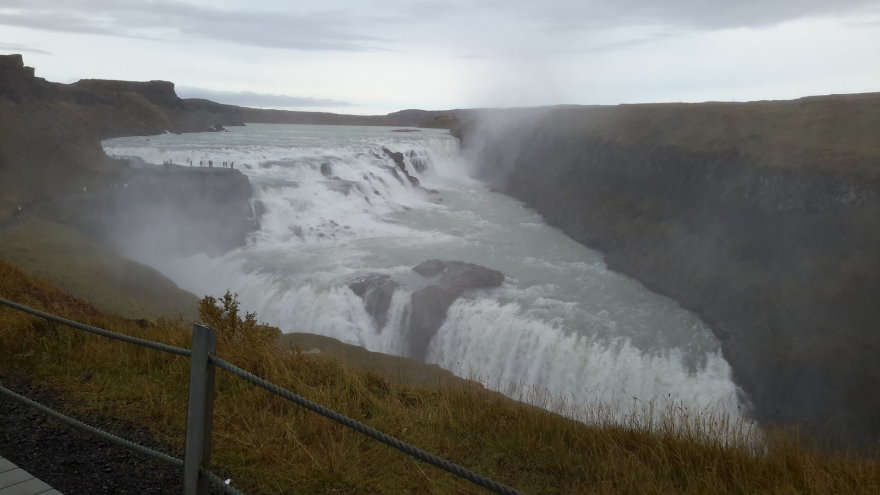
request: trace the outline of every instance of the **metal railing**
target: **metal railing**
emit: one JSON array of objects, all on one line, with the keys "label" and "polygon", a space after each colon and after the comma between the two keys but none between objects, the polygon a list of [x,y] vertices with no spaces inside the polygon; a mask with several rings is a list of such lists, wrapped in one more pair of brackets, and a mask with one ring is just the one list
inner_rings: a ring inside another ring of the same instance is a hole
[{"label": "metal railing", "polygon": [[0,297],[0,304],[76,329],[160,351],[190,358],[190,377],[184,459],[179,459],[118,437],[110,433],[85,424],[0,386],[0,393],[52,416],[66,423],[148,456],[183,468],[183,495],[207,495],[210,483],[232,495],[244,495],[209,470],[211,449],[215,367],[222,369],[272,393],[420,460],[496,493],[507,495],[523,495],[520,492],[352,419],[272,383],[215,356],[216,338],[213,328],[198,324],[193,324],[192,349],[186,349],[126,335],[91,326],[28,307]]}]

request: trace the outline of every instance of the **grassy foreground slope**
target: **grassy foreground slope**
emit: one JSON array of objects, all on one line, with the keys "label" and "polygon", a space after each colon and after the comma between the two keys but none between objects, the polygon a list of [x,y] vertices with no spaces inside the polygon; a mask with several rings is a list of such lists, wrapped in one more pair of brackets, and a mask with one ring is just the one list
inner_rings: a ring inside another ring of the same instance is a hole
[{"label": "grassy foreground slope", "polygon": [[192,321],[197,318],[196,305],[198,300],[196,296],[179,288],[155,270],[139,263],[129,260],[107,249],[82,235],[71,227],[36,218],[28,218],[19,222],[8,221],[0,227],[0,259],[19,265],[30,273],[50,281],[57,286],[83,300],[93,301],[99,309],[130,318],[155,318],[161,316],[181,316]]},{"label": "grassy foreground slope", "polygon": [[[202,318],[219,329],[218,355],[297,393],[527,493],[876,493],[880,486],[880,466],[876,462],[815,454],[785,436],[767,434],[765,448],[757,449],[707,436],[712,424],[680,431],[661,424],[652,432],[640,425],[591,427],[533,407],[502,399],[475,384],[430,388],[401,385],[373,373],[355,371],[326,356],[309,354],[275,345],[276,330],[256,325],[252,315],[239,315],[234,299],[201,301]],[[218,372],[214,427],[214,464],[232,474],[233,483],[247,493],[483,493],[479,489],[261,391],[225,373]],[[0,376],[29,375],[39,386],[61,390],[69,406],[79,412],[118,417],[133,421],[173,445],[182,445],[188,370],[186,360],[71,330],[0,306]],[[104,313],[7,263],[0,263],[0,296],[87,323],[178,346],[189,347],[189,326],[179,320],[157,320],[146,325]]]}]

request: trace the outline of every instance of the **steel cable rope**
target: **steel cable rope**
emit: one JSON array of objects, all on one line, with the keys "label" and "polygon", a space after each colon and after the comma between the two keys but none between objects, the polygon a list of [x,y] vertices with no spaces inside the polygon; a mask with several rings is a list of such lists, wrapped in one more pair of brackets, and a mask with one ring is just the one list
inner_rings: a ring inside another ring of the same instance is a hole
[{"label": "steel cable rope", "polygon": [[[10,390],[0,384],[0,394],[7,396],[67,424],[85,431],[111,442],[127,448],[150,458],[171,464],[176,467],[183,469],[183,460],[174,457],[130,441],[72,418]],[[242,492],[232,487],[219,477],[200,466],[200,471],[210,482],[219,487],[226,493],[233,495],[244,495]]]},{"label": "steel cable rope", "polygon": [[469,481],[482,487],[504,495],[524,495],[523,493],[492,480],[440,457],[413,446],[398,439],[348,417],[265,380],[222,359],[214,356],[209,356],[209,360],[215,365],[254,384],[316,413],[418,459]]},{"label": "steel cable rope", "polygon": [[[109,338],[178,355],[191,357],[191,350],[122,334],[87,325],[28,307],[0,297],[0,304],[52,321],[74,328]],[[163,461],[182,468],[183,461],[178,459],[121,438],[68,417],[43,405],[19,395],[0,385],[0,392],[73,426],[75,426],[147,456]],[[225,492],[235,495],[245,495],[228,485],[216,475],[200,466],[199,470],[204,475],[214,484],[221,487]]]},{"label": "steel cable rope", "polygon": [[87,325],[51,314],[25,306],[0,297],[0,303],[18,310],[52,321],[77,329],[110,338],[154,349],[173,354],[184,356],[191,356],[191,350],[122,334]]},{"label": "steel cable rope", "polygon": [[[425,451],[359,422],[265,380],[222,359],[211,355],[208,359],[215,365],[256,385],[314,412],[420,460],[451,473],[482,487],[504,495],[526,495],[522,492],[513,489],[433,454]],[[129,336],[87,325],[50,314],[1,298],[0,303],[19,310],[84,331],[178,355],[191,356],[191,350]],[[159,458],[175,464],[183,461],[146,448],[76,421],[6,389],[0,386],[3,392],[16,398],[46,413],[113,441],[118,440],[123,445],[131,445],[134,450],[145,449],[169,459]],[[199,469],[214,482],[219,482],[224,489],[236,490],[227,485],[209,470]],[[237,491],[228,493],[242,493]]]}]

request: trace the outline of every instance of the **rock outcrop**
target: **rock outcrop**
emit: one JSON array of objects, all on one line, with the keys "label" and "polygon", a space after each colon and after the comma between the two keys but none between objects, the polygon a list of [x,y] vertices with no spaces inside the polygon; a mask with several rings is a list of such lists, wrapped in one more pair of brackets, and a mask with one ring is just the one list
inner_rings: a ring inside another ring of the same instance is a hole
[{"label": "rock outcrop", "polygon": [[[500,272],[474,264],[457,261],[428,260],[414,267],[413,271],[423,276],[427,285],[412,292],[408,318],[404,318],[406,327],[402,332],[406,341],[404,346],[406,357],[423,361],[426,357],[429,344],[445,320],[448,308],[467,290],[498,287],[503,283],[504,275]],[[352,291],[364,300],[368,312],[374,319],[381,330],[386,324],[390,305],[394,292],[402,286],[389,276],[382,274],[370,274],[348,284]]]},{"label": "rock outcrop", "polygon": [[425,360],[429,343],[445,320],[448,309],[466,290],[499,287],[504,279],[503,273],[474,264],[454,261],[428,260],[412,268],[416,273],[431,279],[432,284],[413,292],[407,342],[408,348],[408,357],[420,360]]},{"label": "rock outcrop", "polygon": [[880,94],[744,104],[659,105],[557,109],[520,113],[501,127],[486,120],[467,123],[463,140],[483,174],[496,188],[527,203],[574,239],[603,251],[609,266],[634,277],[704,317],[721,341],[724,355],[732,366],[736,382],[746,391],[754,406],[754,416],[767,423],[797,423],[823,440],[870,446],[880,440],[880,399],[869,384],[880,382],[876,356],[880,346],[880,256],[880,143],[870,137],[880,126]]},{"label": "rock outcrop", "polygon": [[33,67],[24,66],[23,57],[19,54],[0,55],[0,94],[15,102],[43,97],[50,93],[53,89],[52,85],[44,80],[35,77],[35,71]]},{"label": "rock outcrop", "polygon": [[399,152],[394,152],[384,146],[382,150],[386,156],[392,159],[400,173],[402,173],[413,187],[418,187],[420,183],[419,179],[411,175],[407,170],[403,153]]},{"label": "rock outcrop", "polygon": [[69,85],[67,89],[78,97],[81,103],[111,102],[121,93],[130,93],[139,95],[158,106],[168,108],[184,108],[184,102],[176,94],[173,82],[156,80],[144,82],[91,79],[84,79]]},{"label": "rock outcrop", "polygon": [[159,250],[188,254],[200,251],[215,254],[243,245],[246,235],[256,228],[258,211],[251,207],[251,190],[247,177],[235,170],[176,167],[132,167],[124,160],[112,160],[103,153],[101,141],[109,137],[205,129],[212,125],[234,124],[228,116],[191,111],[184,100],[177,97],[172,83],[161,81],[137,82],[97,80],[85,80],[69,85],[51,83],[33,76],[33,70],[24,66],[20,56],[0,56],[0,102],[4,103],[0,121],[0,165],[4,179],[0,184],[0,207],[7,212],[10,204],[24,204],[30,211],[76,227],[93,238],[117,249],[133,244],[149,245]]},{"label": "rock outcrop", "polygon": [[390,276],[383,274],[370,274],[354,281],[348,285],[353,292],[364,300],[368,312],[374,319],[379,329],[384,328],[387,322],[388,312],[394,292],[400,287],[399,283],[393,280]]}]

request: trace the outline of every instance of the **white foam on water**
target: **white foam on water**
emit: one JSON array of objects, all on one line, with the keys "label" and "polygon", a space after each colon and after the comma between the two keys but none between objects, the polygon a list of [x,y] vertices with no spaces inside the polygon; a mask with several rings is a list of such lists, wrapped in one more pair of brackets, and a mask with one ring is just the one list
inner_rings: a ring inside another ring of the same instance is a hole
[{"label": "white foam on water", "polygon": [[[473,300],[460,300],[450,308],[447,319],[432,342],[427,360],[450,370],[467,364],[490,386],[501,378],[528,385],[537,384],[556,394],[566,395],[573,403],[614,402],[614,409],[621,419],[633,413],[632,405],[661,398],[663,404],[687,404],[697,407],[710,407],[733,416],[739,415],[736,386],[731,382],[730,369],[717,350],[707,355],[705,365],[696,371],[689,370],[679,348],[646,352],[633,346],[628,338],[601,339],[588,335],[567,332],[560,323],[529,317],[518,303],[502,303],[489,299],[480,298]],[[664,411],[661,407],[656,409],[658,416]]]},{"label": "white foam on water", "polygon": [[[430,258],[471,262],[501,271],[507,277],[502,288],[468,292],[450,307],[446,319],[429,345],[427,361],[463,375],[476,374],[486,385],[500,390],[507,381],[540,388],[578,402],[608,405],[623,417],[632,412],[633,404],[657,400],[671,407],[712,408],[737,419],[742,404],[718,342],[704,323],[669,299],[651,292],[638,282],[607,270],[599,254],[572,241],[517,201],[491,192],[467,176],[468,165],[458,156],[456,139],[438,130],[394,134],[391,129],[337,126],[248,125],[228,132],[124,138],[104,142],[110,155],[138,157],[146,163],[229,162],[248,176],[265,211],[247,246],[214,259],[201,255],[183,260],[162,258],[139,252],[133,256],[155,267],[184,288],[199,294],[221,295],[227,289],[238,293],[242,308],[287,332],[305,332],[325,335],[375,351],[401,355],[405,353],[411,293],[426,282],[410,268]],[[347,287],[354,279],[373,273],[387,274],[404,285],[393,294],[384,328],[379,328],[362,300]],[[404,174],[382,148],[404,155]],[[415,187],[405,175],[417,177],[422,187]]]}]

